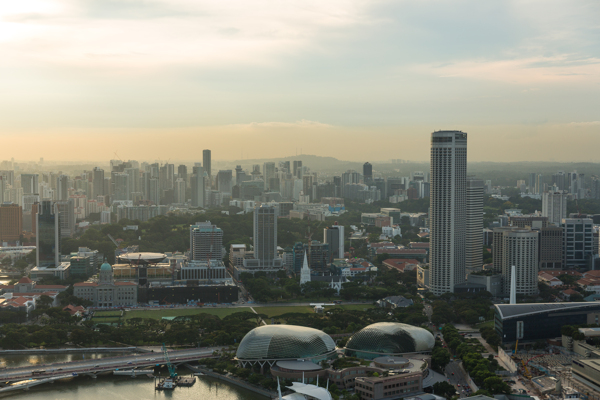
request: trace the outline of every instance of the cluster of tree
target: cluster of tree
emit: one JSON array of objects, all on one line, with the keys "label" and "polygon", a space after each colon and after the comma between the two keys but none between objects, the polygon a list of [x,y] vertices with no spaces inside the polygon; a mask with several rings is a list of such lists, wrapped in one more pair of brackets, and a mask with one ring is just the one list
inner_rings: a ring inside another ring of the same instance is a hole
[{"label": "cluster of tree", "polygon": [[[329,287],[329,283],[312,281],[300,286],[298,277],[288,277],[285,271],[279,271],[275,277],[269,277],[263,272],[252,274],[244,273],[239,277],[256,302],[266,302],[279,300],[300,298],[307,299],[332,299],[337,295],[337,291]],[[377,274],[370,272],[361,276],[354,277],[352,281],[344,283],[340,292],[340,297],[346,300],[360,300],[367,301],[376,300],[393,295],[403,295],[408,298],[420,299],[417,295],[416,271],[402,273],[395,269],[380,268]]]},{"label": "cluster of tree", "polygon": [[44,313],[44,320],[47,324],[32,325],[25,325],[13,323],[9,323],[0,327],[0,346],[4,349],[18,349],[43,346],[54,347],[63,345],[67,343],[69,334],[76,326],[79,318],[73,317],[67,312],[59,308],[47,308]]},{"label": "cluster of tree", "polygon": [[486,360],[475,347],[465,342],[463,337],[459,335],[458,331],[452,324],[448,324],[443,327],[442,332],[449,348],[453,351],[456,356],[461,358],[464,366],[471,377],[480,388],[494,394],[510,394],[510,388],[502,379],[496,376],[495,371],[500,369],[498,363],[491,354]]},{"label": "cluster of tree", "polygon": [[501,339],[499,335],[497,333],[494,327],[482,327],[481,329],[480,327],[480,332],[483,339],[491,346],[497,350],[498,346],[502,345],[501,344]]},{"label": "cluster of tree", "polygon": [[572,337],[575,340],[585,340],[585,335],[579,331],[579,328],[584,326],[576,325],[578,326],[565,325],[561,327],[561,334],[568,337]]},{"label": "cluster of tree", "polygon": [[436,339],[434,347],[432,351],[432,355],[431,359],[432,367],[435,370],[441,372],[444,367],[450,362],[451,356],[448,350],[442,346],[442,342]]},{"label": "cluster of tree", "polygon": [[0,267],[4,270],[8,270],[17,271],[24,273],[27,267],[31,264],[35,263],[36,257],[36,253],[34,249],[33,251],[28,254],[24,257],[21,257],[15,260],[9,256],[5,256],[0,263]]},{"label": "cluster of tree", "polygon": [[433,391],[436,395],[444,397],[447,399],[451,399],[455,396],[456,392],[456,388],[453,385],[446,381],[442,381],[440,382],[436,382],[433,386]]},{"label": "cluster of tree", "polygon": [[433,324],[441,324],[464,321],[465,323],[473,325],[479,322],[479,316],[488,319],[493,317],[493,312],[490,307],[492,306],[491,295],[487,290],[482,292],[474,293],[457,294],[447,293],[439,297],[439,299],[434,301],[432,307],[433,310],[432,319]]}]

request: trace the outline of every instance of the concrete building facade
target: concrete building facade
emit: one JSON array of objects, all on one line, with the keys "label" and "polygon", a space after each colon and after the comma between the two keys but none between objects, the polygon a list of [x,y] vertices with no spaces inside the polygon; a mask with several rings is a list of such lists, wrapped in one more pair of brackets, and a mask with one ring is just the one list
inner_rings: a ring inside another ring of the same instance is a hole
[{"label": "concrete building facade", "polygon": [[483,246],[483,211],[484,189],[484,184],[483,180],[472,177],[467,177],[466,222],[466,237],[465,260],[465,266],[467,272],[481,269],[483,264],[483,254],[482,250]]},{"label": "concrete building facade", "polygon": [[466,209],[466,201],[467,185],[466,181],[467,155],[467,134],[459,131],[438,131],[431,134],[430,191],[430,247],[431,291],[437,295],[454,291],[455,285],[465,282]]}]

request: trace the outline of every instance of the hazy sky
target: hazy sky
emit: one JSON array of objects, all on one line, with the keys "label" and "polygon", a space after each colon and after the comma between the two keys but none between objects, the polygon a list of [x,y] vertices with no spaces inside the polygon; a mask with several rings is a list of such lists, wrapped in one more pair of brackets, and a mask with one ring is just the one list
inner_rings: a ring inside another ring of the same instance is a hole
[{"label": "hazy sky", "polygon": [[201,149],[211,148],[215,159],[278,157],[302,152],[349,160],[428,159],[430,132],[439,129],[460,129],[469,133],[469,161],[554,160],[600,161],[600,0],[501,0],[444,1],[312,0],[22,0],[0,1],[0,158],[94,160],[114,158],[115,150],[122,159],[201,159]]}]

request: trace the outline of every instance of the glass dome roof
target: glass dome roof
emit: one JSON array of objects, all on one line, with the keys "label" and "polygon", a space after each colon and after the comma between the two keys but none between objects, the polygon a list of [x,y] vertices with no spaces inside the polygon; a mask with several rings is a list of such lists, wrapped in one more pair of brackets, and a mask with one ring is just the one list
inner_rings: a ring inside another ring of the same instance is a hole
[{"label": "glass dome roof", "polygon": [[335,351],[335,343],[330,336],[319,330],[302,326],[286,325],[268,325],[256,328],[249,332],[241,341],[236,354],[237,359],[289,359],[310,358]]},{"label": "glass dome roof", "polygon": [[346,345],[347,354],[349,349],[349,351],[366,352],[382,354],[393,354],[429,351],[434,347],[435,340],[432,334],[425,329],[407,324],[383,322],[373,324],[364,328],[352,336],[348,341]]}]

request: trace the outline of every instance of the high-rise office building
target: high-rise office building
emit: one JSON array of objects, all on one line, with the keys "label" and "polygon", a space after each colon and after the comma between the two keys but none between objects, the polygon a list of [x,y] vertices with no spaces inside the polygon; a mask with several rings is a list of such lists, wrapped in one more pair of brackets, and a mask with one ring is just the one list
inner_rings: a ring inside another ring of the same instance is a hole
[{"label": "high-rise office building", "polygon": [[369,162],[365,162],[363,166],[363,176],[364,182],[365,184],[370,185],[373,180],[372,166]]},{"label": "high-rise office building", "polygon": [[556,185],[558,189],[559,190],[563,191],[564,190],[568,190],[567,179],[567,177],[564,171],[560,171],[555,174],[552,175],[552,185]]},{"label": "high-rise office building", "polygon": [[[23,222],[22,207],[16,204],[9,203],[5,204],[0,203],[0,243],[5,242],[11,242],[20,240],[20,236],[23,231]],[[0,180],[3,178],[0,175]]]},{"label": "high-rise office building", "polygon": [[265,191],[273,191],[270,186],[271,180],[272,179],[276,177],[276,170],[275,163],[273,162],[266,162],[263,166],[263,173],[264,187]]},{"label": "high-rise office building", "polygon": [[568,194],[564,191],[554,191],[544,192],[542,195],[542,216],[547,217],[549,222],[557,226],[561,225],[563,219],[567,217],[567,198]]},{"label": "high-rise office building", "polygon": [[530,173],[529,176],[528,185],[529,193],[535,193],[535,185],[537,173]]},{"label": "high-rise office building", "polygon": [[6,176],[0,175],[0,204],[4,203],[4,193],[8,185],[7,184]]},{"label": "high-rise office building", "polygon": [[14,183],[14,171],[12,170],[0,170],[0,176],[3,176],[7,185],[11,185],[14,189],[15,184]]},{"label": "high-rise office building", "polygon": [[185,165],[179,165],[178,168],[177,177],[183,179],[187,188],[188,179],[187,166]]},{"label": "high-rise office building", "polygon": [[261,205],[254,208],[254,233],[253,237],[254,251],[254,256],[258,261],[260,267],[271,267],[275,266],[275,262],[278,258],[277,247],[277,219],[278,217],[277,208],[273,206]]},{"label": "high-rise office building", "polygon": [[309,203],[313,200],[313,176],[311,175],[305,175],[302,177],[303,187],[303,193],[305,197],[306,195]]},{"label": "high-rise office building", "polygon": [[513,227],[502,232],[502,271],[504,286],[504,295],[510,295],[510,284],[512,277],[512,266],[516,266],[516,291],[517,295],[534,295],[538,293],[539,236],[538,233],[527,228],[521,228]]},{"label": "high-rise office building", "polygon": [[231,197],[233,184],[233,175],[232,170],[220,170],[217,175],[217,185],[218,191],[222,194],[224,198]]},{"label": "high-rise office building", "polygon": [[302,177],[302,161],[300,160],[295,160],[297,161],[293,161],[293,174],[297,179],[301,179]]},{"label": "high-rise office building", "polygon": [[185,204],[186,200],[186,186],[185,181],[181,178],[177,178],[175,182],[175,203],[180,204]]},{"label": "high-rise office building", "polygon": [[140,191],[140,172],[138,168],[125,168],[124,173],[128,175],[127,181],[128,179],[128,200],[133,200],[132,193],[136,193]]},{"label": "high-rise office building", "polygon": [[58,266],[60,263],[60,245],[61,239],[58,206],[51,201],[43,201],[37,204],[36,227],[36,263],[37,267],[47,267]]},{"label": "high-rise office building", "polygon": [[563,255],[564,259],[563,268],[583,268],[590,267],[591,261],[594,254],[594,236],[593,231],[594,227],[593,220],[588,218],[563,218],[561,226],[564,232],[563,243]]},{"label": "high-rise office building", "polygon": [[564,259],[563,252],[563,237],[564,235],[563,228],[556,226],[548,226],[540,229],[539,232],[540,237],[539,242],[540,251],[539,254],[539,270],[550,269],[562,269]]},{"label": "high-rise office building", "polygon": [[591,198],[596,200],[600,200],[600,178],[596,176],[594,176],[593,178],[592,176],[591,186],[590,191],[591,189],[590,196]]},{"label": "high-rise office building", "polygon": [[221,261],[223,256],[222,252],[223,244],[223,231],[215,225],[211,224],[210,220],[205,222],[198,222],[194,225],[190,225],[190,261],[203,261],[216,260]]},{"label": "high-rise office building", "polygon": [[211,150],[207,149],[203,150],[203,161],[202,163],[204,170],[208,176],[209,182],[212,180],[211,157]]},{"label": "high-rise office building", "polygon": [[357,172],[353,170],[349,170],[345,172],[342,175],[341,179],[342,197],[348,197],[348,192],[349,188],[346,185],[358,184],[360,181],[360,174]]},{"label": "high-rise office building", "polygon": [[63,175],[61,174],[56,178],[57,180],[57,191],[56,200],[61,201],[66,201],[69,197],[69,178],[67,175]]},{"label": "high-rise office building", "polygon": [[129,195],[131,191],[129,187],[129,175],[125,173],[115,172],[117,173],[112,173],[113,185],[112,183],[113,189],[112,201],[119,200],[129,200]]},{"label": "high-rise office building", "polygon": [[329,252],[330,256],[328,262],[331,263],[335,259],[339,259],[344,258],[345,251],[344,248],[344,242],[345,238],[344,233],[344,226],[336,224],[326,228],[324,228],[324,238],[323,242],[329,245]]},{"label": "high-rise office building", "polygon": [[544,185],[543,180],[543,175],[541,174],[536,174],[535,189],[535,194],[540,194],[544,192],[544,187],[547,185]]},{"label": "high-rise office building", "polygon": [[21,186],[23,189],[23,194],[39,194],[39,174],[21,174]]},{"label": "high-rise office building", "polygon": [[93,196],[96,197],[101,195],[105,195],[104,188],[104,170],[97,167],[96,166],[93,170],[92,178],[93,180]]},{"label": "high-rise office building", "polygon": [[151,203],[155,205],[159,205],[160,203],[160,183],[158,178],[150,178],[148,182],[148,199]]},{"label": "high-rise office building", "polygon": [[206,199],[205,188],[206,185],[204,168],[200,166],[193,166],[193,173],[190,179],[191,193],[191,207],[200,207],[204,208]]},{"label": "high-rise office building", "polygon": [[467,177],[466,220],[466,233],[465,264],[467,271],[472,272],[481,269],[483,264],[483,213],[484,191],[484,184],[483,180],[472,177]]},{"label": "high-rise office building", "polygon": [[454,291],[454,286],[465,282],[466,199],[467,187],[466,181],[467,155],[467,134],[459,131],[438,131],[431,134],[430,211],[430,280],[432,292],[436,295]]},{"label": "high-rise office building", "polygon": [[70,198],[65,201],[57,201],[56,206],[59,214],[60,234],[60,238],[72,237],[75,232],[75,227],[76,219],[74,211],[74,198]]}]

